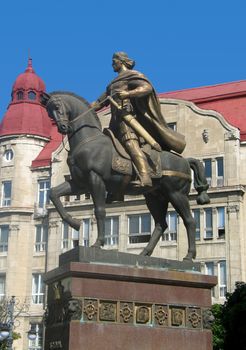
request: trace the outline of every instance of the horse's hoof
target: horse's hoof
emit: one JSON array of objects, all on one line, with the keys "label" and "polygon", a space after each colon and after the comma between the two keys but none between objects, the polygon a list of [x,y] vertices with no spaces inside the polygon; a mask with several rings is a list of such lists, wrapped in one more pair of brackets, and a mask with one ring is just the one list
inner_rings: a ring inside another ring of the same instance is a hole
[{"label": "horse's hoof", "polygon": [[151,254],[151,252],[146,249],[142,249],[144,250],[138,255],[145,256],[150,256]]},{"label": "horse's hoof", "polygon": [[97,241],[90,247],[96,248],[100,248],[104,245],[104,241],[99,239],[95,240]]},{"label": "horse's hoof", "polygon": [[73,218],[70,224],[75,230],[79,231],[80,229],[81,221],[77,219],[75,219]]},{"label": "horse's hoof", "polygon": [[187,254],[183,259],[183,261],[191,261],[191,263],[194,258],[195,260],[196,254],[195,253],[191,253],[191,252]]}]

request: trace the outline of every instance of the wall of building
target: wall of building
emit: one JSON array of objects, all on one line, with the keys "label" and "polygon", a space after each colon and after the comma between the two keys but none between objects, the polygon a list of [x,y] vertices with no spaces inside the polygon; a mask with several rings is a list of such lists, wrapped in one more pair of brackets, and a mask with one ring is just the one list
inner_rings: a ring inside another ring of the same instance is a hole
[{"label": "wall of building", "polygon": [[[223,279],[221,275],[224,270],[223,264],[226,263],[226,274],[227,290],[232,292],[236,281],[245,279],[245,269],[243,262],[245,258],[244,217],[245,208],[244,197],[244,187],[245,175],[241,172],[245,165],[241,165],[244,153],[240,143],[238,129],[228,124],[222,115],[214,111],[208,111],[200,109],[191,103],[177,100],[161,99],[162,110],[168,123],[175,124],[178,131],[186,136],[187,145],[183,156],[188,157],[192,156],[201,160],[208,159],[210,163],[212,175],[210,181],[211,185],[209,191],[211,203],[202,207],[198,206],[196,202],[196,191],[192,187],[190,198],[191,210],[199,210],[200,218],[200,237],[197,241],[197,260],[202,263],[203,272],[208,273],[212,263],[214,273],[218,274],[220,281],[214,292],[214,302],[223,302],[226,288],[223,289]],[[129,230],[129,215],[142,215],[148,212],[142,196],[133,198],[126,197],[124,203],[108,205],[106,211],[108,219],[118,217],[119,235],[116,244],[106,244],[104,249],[117,249],[131,253],[139,254],[144,248],[147,243],[130,243]],[[80,244],[84,244],[83,220],[90,219],[89,241],[91,245],[96,239],[96,224],[91,200],[81,195],[80,199],[72,197],[63,199],[65,206],[69,213],[82,221],[80,232]],[[160,240],[152,255],[165,258],[182,260],[187,251],[187,235],[181,218],[177,216],[177,230],[174,235],[177,239]],[[49,221],[52,222],[49,233],[48,269],[54,268],[58,262],[57,255],[67,249],[63,247],[63,223],[56,212],[50,205],[49,212]],[[52,187],[64,181],[64,175],[69,173],[65,160],[67,156],[66,150],[62,146],[53,154],[52,173]],[[105,127],[109,119],[109,113],[107,109],[98,114]],[[211,230],[206,232],[206,218],[210,214],[213,220]],[[73,231],[69,228],[69,248],[73,247]],[[223,228],[219,227],[221,219],[221,210],[225,211],[223,216]],[[222,161],[223,176],[218,176],[221,166]],[[168,210],[173,213],[174,209],[170,206]],[[115,219],[111,219],[112,226]],[[152,230],[154,224],[151,219]]]},{"label": "wall of building", "polygon": [[[35,294],[33,288],[33,276],[42,276],[45,272],[58,266],[59,255],[75,245],[78,238],[81,245],[93,244],[98,236],[92,200],[88,194],[61,198],[68,213],[82,221],[79,233],[65,226],[52,204],[44,201],[44,205],[39,206],[39,182],[46,181],[53,187],[63,182],[69,171],[66,160],[69,146],[66,139],[52,155],[52,165],[38,168],[32,168],[32,163],[46,144],[47,139],[27,135],[0,138],[0,182],[12,181],[11,203],[2,204],[3,191],[0,200],[0,231],[4,227],[8,226],[7,248],[0,232],[0,280],[5,275],[5,296],[15,295],[21,303],[28,305],[28,311],[18,318],[20,323],[18,330],[22,334],[22,338],[15,342],[16,349],[25,349],[29,346],[26,335],[31,323],[41,324],[43,313],[43,299],[42,290]],[[190,195],[190,206],[200,220],[197,229],[197,261],[201,262],[203,272],[217,274],[220,282],[214,289],[213,302],[223,302],[225,293],[234,289],[235,281],[246,280],[246,244],[244,222],[246,211],[244,194],[246,173],[246,144],[240,143],[239,130],[227,123],[223,116],[214,111],[198,109],[193,103],[177,100],[161,99],[161,107],[167,121],[186,137],[187,145],[183,157],[194,157],[206,162],[208,179],[211,185],[208,191],[212,203],[201,207],[196,204],[196,192],[192,185]],[[106,210],[107,218],[105,244],[104,249],[116,249],[120,251],[138,254],[143,250],[154,226],[153,219],[149,218],[148,211],[142,196],[125,196],[125,202],[107,205]],[[181,219],[170,205],[168,209],[169,230],[167,230],[153,252],[153,256],[182,260],[187,251],[187,235]],[[107,126],[110,118],[109,110],[107,109],[99,113],[103,127]],[[38,240],[37,229],[48,230],[47,239]],[[139,234],[130,234],[130,226],[133,222],[141,227]],[[6,150],[13,150],[13,159],[6,160]],[[223,271],[227,272],[223,279]]]}]

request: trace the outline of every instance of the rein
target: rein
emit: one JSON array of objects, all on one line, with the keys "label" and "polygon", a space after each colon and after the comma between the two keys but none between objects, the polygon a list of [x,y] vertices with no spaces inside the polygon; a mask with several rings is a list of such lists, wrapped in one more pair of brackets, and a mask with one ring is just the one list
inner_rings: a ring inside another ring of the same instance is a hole
[{"label": "rein", "polygon": [[[73,123],[77,120],[81,118],[87,114],[88,113],[94,110],[95,107],[92,107],[90,108],[86,111],[79,115],[74,119],[71,121],[69,122],[72,123]],[[100,104],[104,103],[105,102],[109,99],[108,95],[106,98],[101,101],[100,100]]]},{"label": "rein", "polygon": [[[57,108],[61,108],[61,115],[65,116],[65,108],[63,102],[61,98],[57,96],[54,96],[50,98],[47,104],[47,106],[52,102],[54,103]],[[76,121],[82,118],[89,113],[94,110],[95,110],[95,107],[92,107],[90,108],[81,114],[80,114],[74,119],[70,121],[69,120],[69,124],[73,124]],[[100,134],[95,135],[97,136],[89,137],[79,143],[80,146],[92,140],[96,139],[99,135]],[[80,130],[80,127],[78,127],[78,129],[77,129],[70,134],[72,135],[67,134],[68,138],[68,141],[76,134],[78,130]],[[100,101],[99,105],[105,102],[109,99],[111,102],[112,96],[108,96],[101,101]],[[66,147],[66,143],[65,145],[64,140],[65,137],[63,137],[62,140],[63,147],[68,153],[69,151]]]}]

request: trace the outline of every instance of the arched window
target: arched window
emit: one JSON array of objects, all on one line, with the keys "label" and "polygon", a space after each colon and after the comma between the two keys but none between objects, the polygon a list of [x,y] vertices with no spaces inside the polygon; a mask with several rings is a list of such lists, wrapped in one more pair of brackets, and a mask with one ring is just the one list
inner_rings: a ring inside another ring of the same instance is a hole
[{"label": "arched window", "polygon": [[24,95],[23,92],[24,91],[18,91],[17,94],[17,100],[23,100]]},{"label": "arched window", "polygon": [[28,91],[28,99],[33,100],[37,99],[36,98],[36,93],[34,91],[30,91],[29,93]]}]

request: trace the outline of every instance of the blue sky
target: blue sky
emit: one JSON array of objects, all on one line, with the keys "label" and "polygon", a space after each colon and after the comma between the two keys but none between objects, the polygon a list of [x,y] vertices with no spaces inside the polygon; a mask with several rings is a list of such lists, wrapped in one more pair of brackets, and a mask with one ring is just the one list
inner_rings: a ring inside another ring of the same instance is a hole
[{"label": "blue sky", "polygon": [[47,91],[62,90],[74,92],[91,101],[97,98],[104,90],[107,84],[114,76],[111,65],[112,54],[116,51],[125,51],[136,60],[136,69],[142,71],[152,82],[158,92],[163,92],[246,79],[246,31],[245,18],[246,2],[237,0],[232,1],[222,0],[130,0],[118,1],[108,0],[100,1],[66,0],[18,1],[1,1],[0,10],[1,56],[0,75],[0,118],[2,118],[10,101],[11,88],[17,76],[25,70],[29,51],[33,61],[33,66],[36,72],[45,82]]}]

